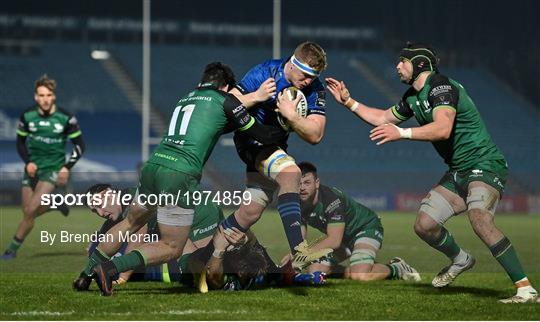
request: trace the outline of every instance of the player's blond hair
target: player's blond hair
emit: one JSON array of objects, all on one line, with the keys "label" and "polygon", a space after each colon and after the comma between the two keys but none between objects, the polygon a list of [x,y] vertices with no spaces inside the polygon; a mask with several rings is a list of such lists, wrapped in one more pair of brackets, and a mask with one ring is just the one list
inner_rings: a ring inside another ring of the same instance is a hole
[{"label": "player's blond hair", "polygon": [[308,65],[312,68],[316,70],[320,73],[326,69],[327,65],[327,58],[326,53],[322,47],[316,43],[312,42],[306,41],[297,46],[294,52],[294,56],[298,59],[303,63]]},{"label": "player's blond hair", "polygon": [[55,94],[57,85],[56,80],[49,78],[47,74],[43,74],[40,78],[35,81],[35,91],[37,94],[37,89],[42,86],[47,88],[48,89]]}]

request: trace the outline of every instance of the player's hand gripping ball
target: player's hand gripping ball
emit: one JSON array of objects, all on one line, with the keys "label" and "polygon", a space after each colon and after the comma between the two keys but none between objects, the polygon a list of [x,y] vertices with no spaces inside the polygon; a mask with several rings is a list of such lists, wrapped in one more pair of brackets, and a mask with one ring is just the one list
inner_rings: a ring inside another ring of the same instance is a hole
[{"label": "player's hand gripping ball", "polygon": [[[307,116],[307,100],[304,94],[294,86],[292,86],[283,90],[282,94],[287,95],[288,100],[292,101],[296,99],[299,94],[300,96],[300,100],[296,106],[296,111],[298,115],[304,118]],[[280,125],[284,130],[288,131],[292,130],[286,119],[278,112],[277,115],[277,119]]]}]

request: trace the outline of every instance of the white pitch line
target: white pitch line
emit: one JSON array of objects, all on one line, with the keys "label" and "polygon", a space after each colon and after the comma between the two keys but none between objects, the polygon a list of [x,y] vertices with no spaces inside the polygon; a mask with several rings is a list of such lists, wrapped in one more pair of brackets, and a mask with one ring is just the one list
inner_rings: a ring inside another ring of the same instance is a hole
[{"label": "white pitch line", "polygon": [[63,312],[43,311],[22,311],[18,312],[14,312],[10,313],[10,315],[17,316],[37,316],[42,315],[51,316],[55,316],[70,315],[74,313],[74,311]]}]

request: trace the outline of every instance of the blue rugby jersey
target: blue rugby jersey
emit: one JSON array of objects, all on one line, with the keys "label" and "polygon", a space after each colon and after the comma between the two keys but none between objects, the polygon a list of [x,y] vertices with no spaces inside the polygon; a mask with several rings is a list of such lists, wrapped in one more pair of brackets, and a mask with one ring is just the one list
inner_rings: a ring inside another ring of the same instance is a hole
[{"label": "blue rugby jersey", "polygon": [[[253,67],[242,79],[236,86],[239,91],[243,94],[251,93],[256,91],[264,81],[271,77],[275,79],[276,85],[277,93],[293,85],[285,79],[284,68],[286,63],[290,58],[276,60],[268,60],[260,64]],[[307,99],[308,109],[307,115],[315,114],[325,116],[325,107],[326,103],[325,98],[325,89],[319,78],[315,78],[310,85],[301,90]],[[273,97],[266,101],[250,108],[249,112],[260,124],[271,125],[281,129],[277,117],[277,113],[273,110],[277,109],[276,102],[277,97]],[[283,129],[284,139],[283,144],[286,144],[288,133]]]}]

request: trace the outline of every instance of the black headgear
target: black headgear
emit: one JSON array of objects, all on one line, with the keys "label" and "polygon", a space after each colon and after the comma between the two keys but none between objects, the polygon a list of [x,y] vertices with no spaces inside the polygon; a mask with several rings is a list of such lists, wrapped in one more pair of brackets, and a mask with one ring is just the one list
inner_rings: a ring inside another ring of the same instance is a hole
[{"label": "black headgear", "polygon": [[414,44],[408,42],[405,48],[402,49],[400,53],[400,59],[405,59],[411,62],[413,69],[413,73],[409,84],[412,84],[418,77],[422,72],[428,71],[432,71],[439,72],[437,67],[439,60],[434,50],[428,46],[420,44]]}]

